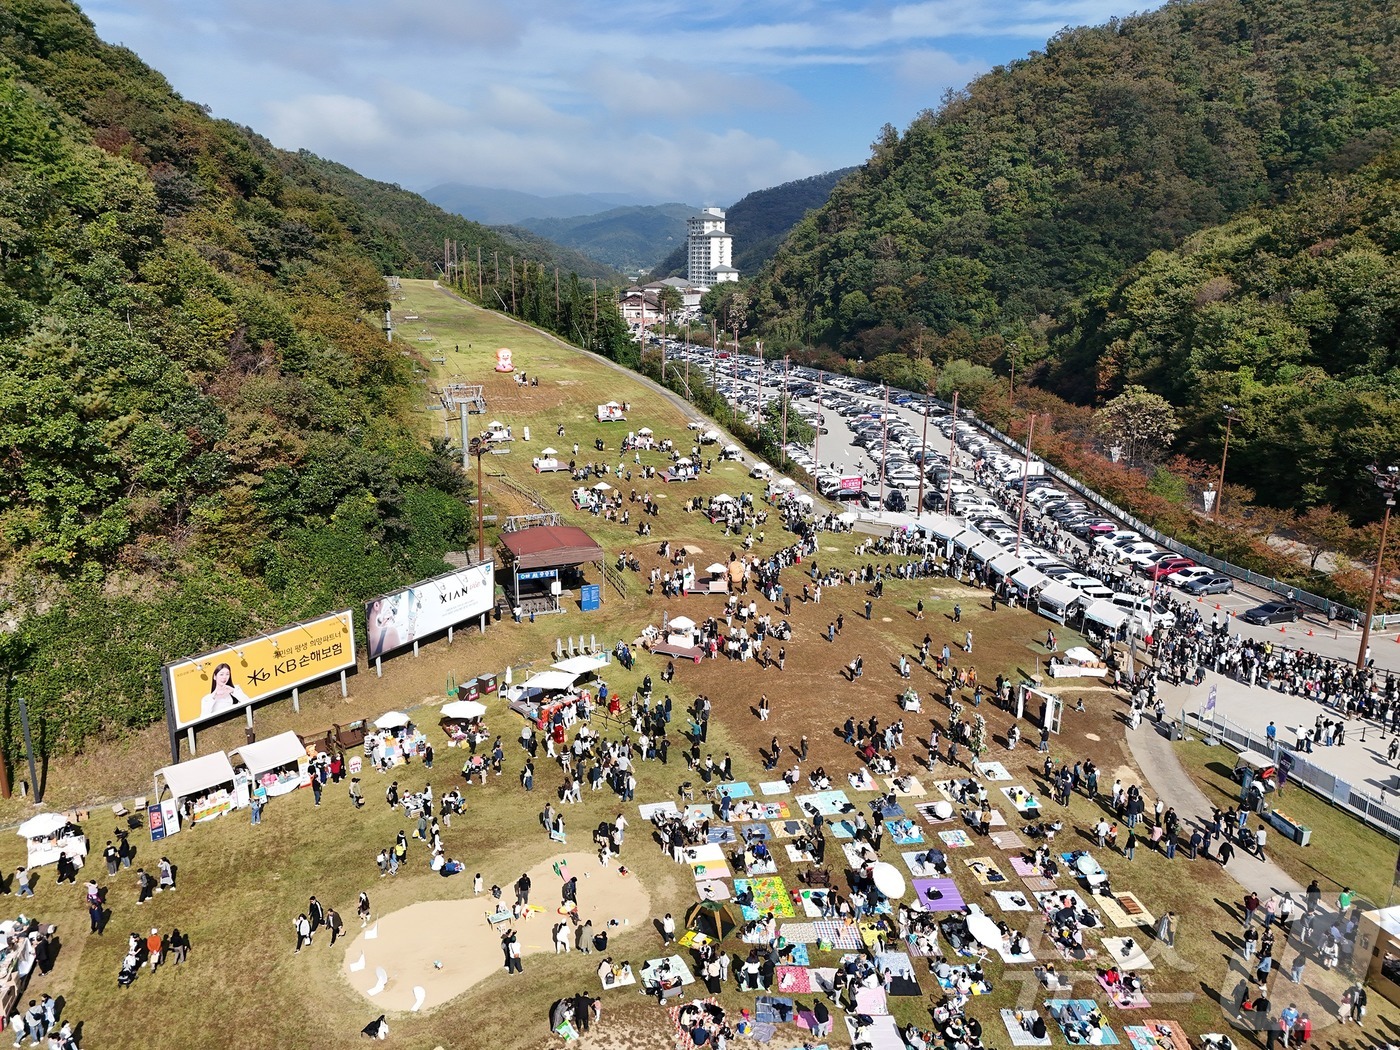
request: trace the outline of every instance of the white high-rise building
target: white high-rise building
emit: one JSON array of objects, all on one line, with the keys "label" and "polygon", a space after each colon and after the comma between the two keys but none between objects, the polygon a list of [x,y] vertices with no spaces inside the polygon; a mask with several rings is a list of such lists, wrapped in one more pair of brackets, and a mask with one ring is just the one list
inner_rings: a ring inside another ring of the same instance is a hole
[{"label": "white high-rise building", "polygon": [[707,287],[726,281],[739,281],[739,271],[732,266],[732,236],[725,231],[725,212],[717,208],[708,208],[687,219],[688,251],[687,278],[691,284]]}]

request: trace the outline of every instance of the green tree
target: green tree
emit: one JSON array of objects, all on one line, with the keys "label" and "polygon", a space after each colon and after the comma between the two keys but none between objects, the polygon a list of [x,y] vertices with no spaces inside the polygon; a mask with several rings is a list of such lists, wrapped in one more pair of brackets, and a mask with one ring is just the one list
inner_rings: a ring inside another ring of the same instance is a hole
[{"label": "green tree", "polygon": [[1123,459],[1131,465],[1149,461],[1167,450],[1175,438],[1179,425],[1174,409],[1166,399],[1139,386],[1131,385],[1121,394],[1109,401],[1094,416],[1095,429],[1111,449],[1119,450]]},{"label": "green tree", "polygon": [[990,368],[962,359],[955,359],[948,362],[939,372],[936,390],[940,399],[951,400],[955,391],[959,393],[962,407],[975,406],[996,384],[996,377]]}]

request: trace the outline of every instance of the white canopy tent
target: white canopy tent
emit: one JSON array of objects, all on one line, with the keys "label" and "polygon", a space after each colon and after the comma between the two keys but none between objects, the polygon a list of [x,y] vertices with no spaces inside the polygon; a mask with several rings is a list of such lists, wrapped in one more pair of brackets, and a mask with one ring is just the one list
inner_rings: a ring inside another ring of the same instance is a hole
[{"label": "white canopy tent", "polygon": [[653,432],[652,428],[644,426],[638,430],[638,436],[652,436],[654,432]]},{"label": "white canopy tent", "polygon": [[581,655],[564,659],[552,664],[551,668],[558,671],[577,676],[595,672],[606,666],[608,662],[607,654],[602,653],[587,655]]},{"label": "white canopy tent", "polygon": [[1039,614],[1062,624],[1068,619],[1071,609],[1077,604],[1082,604],[1087,601],[1082,593],[1064,583],[1053,581],[1044,586],[1037,596],[1037,603]]},{"label": "white canopy tent", "polygon": [[1084,614],[1085,621],[1095,623],[1105,628],[1112,633],[1116,633],[1127,623],[1131,616],[1129,612],[1104,599],[1092,603],[1086,607]]},{"label": "white canopy tent", "polygon": [[1012,575],[1021,568],[1025,566],[1019,555],[1010,551],[1008,551],[994,558],[989,563],[989,567],[1000,576],[1006,577]]},{"label": "white canopy tent", "polygon": [[558,670],[548,670],[535,675],[523,684],[523,688],[544,691],[561,691],[570,688],[578,677],[578,673],[569,672]]},{"label": "white canopy tent", "polygon": [[986,541],[986,537],[975,528],[966,528],[952,538],[952,545],[956,550],[964,552],[970,551],[978,545]]},{"label": "white canopy tent", "polygon": [[969,550],[969,555],[973,561],[979,564],[985,564],[1006,553],[1005,549],[998,543],[992,540],[985,540]]},{"label": "white canopy tent", "polygon": [[484,717],[487,713],[487,707],[479,701],[471,700],[454,700],[443,705],[439,712],[446,718],[455,718],[470,719]]},{"label": "white canopy tent", "polygon": [[254,781],[262,782],[270,795],[286,794],[300,786],[302,767],[307,758],[306,748],[295,733],[289,731],[273,737],[247,744],[233,750],[230,754],[238,756]]},{"label": "white canopy tent", "polygon": [[1031,591],[1048,583],[1050,579],[1037,569],[1028,566],[1011,573],[1012,584],[1024,595],[1028,595]]},{"label": "white canopy tent", "polygon": [[672,632],[689,631],[693,630],[696,626],[694,621],[690,618],[682,615],[668,620],[667,630]]},{"label": "white canopy tent", "polygon": [[215,818],[242,804],[246,804],[246,800],[236,800],[236,792],[228,789],[235,784],[235,773],[226,753],[220,751],[195,757],[181,763],[165,767],[155,772],[155,799],[159,799],[162,794],[161,782],[175,800],[196,799],[191,811],[192,820],[201,821]]},{"label": "white canopy tent", "polygon": [[65,855],[77,865],[81,866],[87,853],[86,837],[75,827],[71,827],[68,818],[62,814],[50,812],[42,812],[30,818],[18,827],[17,834],[26,840],[27,850],[27,863],[30,868],[57,862],[61,855]]}]

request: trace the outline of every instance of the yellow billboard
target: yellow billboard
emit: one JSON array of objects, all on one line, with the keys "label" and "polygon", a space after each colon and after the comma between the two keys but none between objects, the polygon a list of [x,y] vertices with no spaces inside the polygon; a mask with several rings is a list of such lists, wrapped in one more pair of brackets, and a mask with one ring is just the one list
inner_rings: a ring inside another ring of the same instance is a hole
[{"label": "yellow billboard", "polygon": [[177,730],[208,721],[356,665],[356,653],[351,610],[344,610],[281,629],[274,633],[245,640],[165,666],[166,693]]}]

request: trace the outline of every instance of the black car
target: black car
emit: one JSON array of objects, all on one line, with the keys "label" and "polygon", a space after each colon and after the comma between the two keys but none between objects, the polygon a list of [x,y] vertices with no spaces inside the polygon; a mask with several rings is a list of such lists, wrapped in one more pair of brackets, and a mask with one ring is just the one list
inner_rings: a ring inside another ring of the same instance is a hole
[{"label": "black car", "polygon": [[885,505],[886,509],[892,512],[901,513],[905,512],[907,507],[907,501],[903,492],[897,489],[888,492],[885,497]]},{"label": "black car", "polygon": [[1232,593],[1234,589],[1234,583],[1229,577],[1218,574],[1213,574],[1191,580],[1181,586],[1181,590],[1188,594],[1197,595]]},{"label": "black car", "polygon": [[1267,625],[1297,621],[1298,611],[1296,605],[1283,601],[1271,601],[1251,609],[1242,614],[1241,618],[1246,622],[1257,625]]}]

